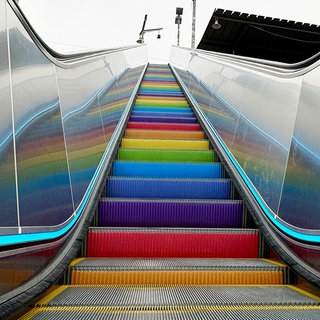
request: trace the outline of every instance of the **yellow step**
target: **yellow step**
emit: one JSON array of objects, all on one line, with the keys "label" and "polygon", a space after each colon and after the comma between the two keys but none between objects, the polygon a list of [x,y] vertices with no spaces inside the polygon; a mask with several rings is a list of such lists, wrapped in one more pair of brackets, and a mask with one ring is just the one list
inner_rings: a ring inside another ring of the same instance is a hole
[{"label": "yellow step", "polygon": [[140,284],[145,285],[266,285],[277,285],[283,283],[283,275],[282,271],[271,270],[269,271],[262,270],[262,271],[253,270],[243,271],[235,271],[217,270],[213,271],[201,270],[199,271],[195,270],[191,271],[187,270],[183,271],[127,271],[72,271],[71,285],[136,285]]},{"label": "yellow step", "polygon": [[137,138],[142,139],[140,138],[155,139],[155,138],[162,139],[190,139],[194,140],[199,139],[204,139],[204,132],[200,131],[180,131],[158,130],[151,130],[127,129],[125,132],[124,136],[127,138]]},{"label": "yellow step", "polygon": [[194,150],[209,150],[209,141],[205,140],[173,140],[151,139],[133,139],[123,138],[121,144],[122,148],[149,149],[163,149]]}]

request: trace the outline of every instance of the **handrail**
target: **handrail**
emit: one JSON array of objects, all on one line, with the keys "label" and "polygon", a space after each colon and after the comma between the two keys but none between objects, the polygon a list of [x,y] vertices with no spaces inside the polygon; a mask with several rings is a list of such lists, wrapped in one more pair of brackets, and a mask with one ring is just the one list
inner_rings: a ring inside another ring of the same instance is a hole
[{"label": "handrail", "polygon": [[229,62],[243,66],[247,68],[253,68],[258,70],[262,70],[267,73],[274,73],[279,76],[288,77],[296,77],[304,74],[308,72],[320,64],[320,52],[309,58],[303,61],[296,63],[291,64],[261,59],[242,56],[235,55],[224,53],[208,51],[200,49],[195,50],[190,48],[173,46],[184,50],[189,52],[193,56],[198,56],[203,58],[208,59],[220,60],[225,62]]},{"label": "handrail", "polygon": [[[270,246],[283,260],[287,264],[300,275],[320,288],[320,271],[317,270],[301,258],[286,245],[283,240],[287,236],[280,231],[266,216],[264,211],[257,199],[250,189],[243,175],[242,171],[231,153],[225,145],[197,102],[173,66],[170,66],[187,99],[194,110],[207,136],[225,167],[227,172],[234,182],[237,190],[244,200],[257,226],[262,232],[266,240]],[[307,247],[311,247],[314,245],[301,242],[300,245]]]},{"label": "handrail", "polygon": [[100,57],[107,54],[120,52],[139,47],[147,45],[143,44],[137,44],[129,46],[117,47],[109,49],[97,50],[85,51],[76,53],[64,54],[58,52],[51,48],[39,35],[35,30],[23,12],[14,0],[6,0],[13,10],[23,26],[28,33],[31,38],[37,46],[50,61],[55,64],[61,67],[66,68],[71,64],[79,63],[83,63],[87,60],[89,60]]}]

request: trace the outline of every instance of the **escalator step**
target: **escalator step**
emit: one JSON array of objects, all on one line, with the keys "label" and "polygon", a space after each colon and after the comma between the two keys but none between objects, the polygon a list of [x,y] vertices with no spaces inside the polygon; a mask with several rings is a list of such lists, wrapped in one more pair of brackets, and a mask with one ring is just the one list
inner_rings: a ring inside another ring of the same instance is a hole
[{"label": "escalator step", "polygon": [[133,198],[149,198],[178,199],[182,198],[187,199],[230,199],[231,194],[230,185],[230,180],[226,179],[206,179],[202,180],[196,179],[154,179],[110,177],[107,180],[107,184],[106,197]]},{"label": "escalator step", "polygon": [[171,107],[171,108],[162,107],[156,108],[158,107],[140,107],[136,106],[138,107],[134,107],[133,111],[154,112],[160,112],[175,113],[190,114],[194,114],[194,113],[191,109],[185,108],[175,108]]},{"label": "escalator step", "polygon": [[242,226],[242,216],[243,210],[241,201],[185,201],[146,200],[105,198],[100,200],[98,218],[100,226],[117,227],[194,227],[199,228],[203,227],[207,228],[226,227],[236,228]]},{"label": "escalator step", "polygon": [[144,116],[132,115],[131,117],[130,115],[129,121],[136,122],[142,122],[161,123],[183,123],[187,124],[187,123],[191,124],[195,124],[197,123],[197,119],[195,117],[191,118],[187,117],[169,117],[161,116],[163,117],[157,116]]},{"label": "escalator step", "polygon": [[245,259],[241,260],[237,259],[133,259],[88,258],[75,260],[70,267],[71,277],[71,285],[87,285],[126,284],[145,285],[149,284],[158,285],[226,285],[263,284],[274,285],[283,283],[283,273],[286,266],[261,259]]},{"label": "escalator step", "polygon": [[127,129],[124,134],[125,139],[126,138],[153,139],[183,139],[200,140],[205,138],[204,133],[203,131],[180,131],[174,130],[176,131],[160,130],[153,130],[131,129]]},{"label": "escalator step", "polygon": [[90,319],[101,320],[109,319],[120,320],[155,320],[164,319],[168,320],[187,319],[226,320],[244,319],[247,320],[271,319],[278,320],[282,319],[299,320],[319,320],[320,307],[316,305],[314,306],[297,306],[288,304],[283,306],[223,306],[215,307],[217,306],[177,307],[169,307],[167,306],[162,308],[149,306],[144,308],[139,307],[135,308],[131,307],[126,308],[124,307],[85,307],[47,307],[35,308],[19,320],[86,320]]},{"label": "escalator step", "polygon": [[127,127],[129,129],[143,129],[148,130],[146,129],[153,130],[170,130],[189,131],[200,131],[201,129],[200,125],[198,124],[193,124],[173,123],[146,123],[132,122],[128,122]]},{"label": "escalator step", "polygon": [[213,179],[222,177],[222,165],[219,163],[176,163],[156,162],[152,162],[114,161],[112,169],[112,175],[120,177],[131,177],[154,178],[192,178]]},{"label": "escalator step", "polygon": [[159,97],[178,98],[182,97],[181,98],[185,99],[183,93],[179,90],[175,89],[169,90],[164,91],[160,89],[158,89],[154,87],[149,86],[149,87],[146,86],[140,90],[139,95],[141,97]]},{"label": "escalator step", "polygon": [[[149,100],[166,101],[170,101],[171,104],[176,101],[183,102],[187,103],[187,101],[183,94],[180,90],[165,90],[154,87],[149,87],[151,88],[142,89],[139,93],[138,95],[139,101]],[[186,111],[190,112],[191,111],[191,107],[189,105],[189,108],[184,108],[178,107],[176,108],[180,111]],[[162,106],[158,108],[161,108],[170,109],[175,107],[169,106],[171,107]],[[138,107],[144,107],[142,106],[134,106],[134,109]],[[153,93],[151,94],[153,95],[148,95],[149,92]],[[153,107],[149,107],[151,108],[155,108],[154,105]],[[142,91],[142,96],[141,94]]]},{"label": "escalator step", "polygon": [[129,271],[121,271],[114,270],[110,271],[72,271],[72,285],[266,285],[277,285],[282,284],[282,280],[283,276],[281,271],[252,271],[254,270],[246,271],[228,271],[224,270],[214,271],[197,271],[193,270],[189,271]]},{"label": "escalator step", "polygon": [[190,108],[190,107],[187,101],[178,101],[166,99],[167,100],[151,99],[143,99],[138,97],[135,103],[135,106],[154,106],[158,107],[162,106],[166,107],[183,108]]},{"label": "escalator step", "polygon": [[118,148],[118,160],[143,161],[154,161],[158,162],[160,161],[185,162],[214,162],[214,154],[213,150],[201,150],[197,151],[191,150],[177,150],[155,149],[130,149]]},{"label": "escalator step", "polygon": [[62,286],[50,295],[37,303],[38,307],[48,306],[52,307],[67,306],[90,306],[121,307],[131,309],[135,308],[141,311],[159,308],[190,307],[217,307],[214,309],[219,309],[226,306],[244,309],[244,306],[251,307],[256,306],[257,309],[268,306],[272,307],[309,306],[319,306],[319,300],[315,297],[308,296],[302,291],[295,290],[295,287],[282,285],[262,286],[257,285],[249,286],[172,286],[165,287],[160,286],[133,286]]},{"label": "escalator step", "polygon": [[150,139],[133,139],[123,138],[121,142],[121,148],[148,149],[158,149],[191,150],[209,150],[209,140],[172,140]]},{"label": "escalator step", "polygon": [[130,116],[139,117],[153,117],[158,118],[166,117],[179,118],[183,118],[187,119],[191,118],[195,119],[195,117],[194,113],[190,112],[176,112],[154,111],[138,111],[134,109],[133,110]]},{"label": "escalator step", "polygon": [[156,257],[195,258],[258,258],[258,231],[250,229],[194,229],[188,228],[184,229],[172,228],[158,229],[154,228],[152,229],[136,228],[132,229],[126,228],[91,228],[88,234],[88,257],[147,257],[152,258]]}]

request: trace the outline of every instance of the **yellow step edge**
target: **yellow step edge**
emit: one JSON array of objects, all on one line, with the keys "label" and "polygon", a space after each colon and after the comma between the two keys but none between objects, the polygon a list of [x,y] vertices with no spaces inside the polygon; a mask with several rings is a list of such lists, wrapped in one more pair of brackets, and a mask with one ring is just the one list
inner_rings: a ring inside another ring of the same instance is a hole
[{"label": "yellow step edge", "polygon": [[135,285],[248,285],[278,285],[283,284],[283,274],[280,270],[270,271],[236,271],[216,270],[208,271],[204,270],[196,271],[183,270],[173,271],[92,271],[81,271],[73,270],[71,278],[71,284],[74,285]]},{"label": "yellow step edge", "polygon": [[180,306],[158,306],[154,309],[150,309],[150,306],[142,306],[72,306],[44,307],[33,309],[19,319],[20,320],[30,320],[32,317],[37,315],[41,312],[49,312],[53,314],[56,312],[93,312],[102,314],[105,313],[126,313],[130,312],[130,314],[143,314],[148,313],[148,314],[171,313],[195,312],[218,311],[224,312],[225,311],[257,311],[255,310],[264,311],[272,310],[283,311],[287,310],[290,311],[299,311],[303,310],[308,311],[320,311],[320,306],[310,305],[234,305],[222,305],[216,306],[217,305]]},{"label": "yellow step edge", "polygon": [[123,138],[121,144],[122,148],[148,149],[168,149],[173,150],[171,149],[188,150],[209,150],[209,141],[205,140],[172,140],[150,139],[133,139]]},{"label": "yellow step edge", "polygon": [[61,285],[63,286],[59,286],[57,289],[50,293],[46,296],[40,300],[35,304],[36,307],[40,307],[47,304],[50,301],[57,296],[63,291],[69,287],[66,285]]},{"label": "yellow step edge", "polygon": [[127,129],[124,134],[124,137],[129,138],[147,138],[152,139],[150,138],[173,139],[197,139],[202,140],[205,138],[204,133],[203,131],[179,131],[157,130],[151,130]]}]

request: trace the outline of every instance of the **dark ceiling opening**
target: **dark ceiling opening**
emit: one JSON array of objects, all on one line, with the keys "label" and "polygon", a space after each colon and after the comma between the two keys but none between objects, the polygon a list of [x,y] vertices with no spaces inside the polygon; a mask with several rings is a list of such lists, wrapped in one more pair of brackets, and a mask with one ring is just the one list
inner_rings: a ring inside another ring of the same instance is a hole
[{"label": "dark ceiling opening", "polygon": [[320,26],[306,23],[284,20],[268,17],[253,15],[221,9],[215,9],[210,21],[200,42],[197,48],[205,50],[263,59],[288,63],[294,63],[303,61],[316,54],[320,51]]}]

